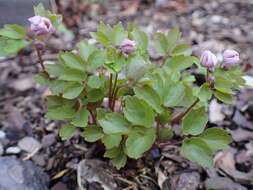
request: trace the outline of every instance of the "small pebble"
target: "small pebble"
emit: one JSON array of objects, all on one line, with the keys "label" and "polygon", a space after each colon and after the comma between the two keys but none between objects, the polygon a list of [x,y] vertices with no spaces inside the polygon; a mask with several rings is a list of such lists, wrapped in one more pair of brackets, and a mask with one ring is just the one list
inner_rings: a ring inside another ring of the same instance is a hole
[{"label": "small pebble", "polygon": [[46,148],[54,144],[56,140],[55,135],[53,134],[49,134],[45,136],[44,136],[42,140],[42,146]]},{"label": "small pebble", "polygon": [[0,139],[4,139],[6,136],[5,132],[4,132],[0,130]]},{"label": "small pebble", "polygon": [[6,149],[6,153],[9,154],[18,154],[22,151],[21,150],[19,147],[15,146],[14,147],[10,147]]},{"label": "small pebble", "polygon": [[25,137],[18,142],[18,147],[23,150],[27,152],[31,153],[35,151],[40,149],[41,147],[40,141],[39,143],[36,139],[35,139],[32,137]]}]

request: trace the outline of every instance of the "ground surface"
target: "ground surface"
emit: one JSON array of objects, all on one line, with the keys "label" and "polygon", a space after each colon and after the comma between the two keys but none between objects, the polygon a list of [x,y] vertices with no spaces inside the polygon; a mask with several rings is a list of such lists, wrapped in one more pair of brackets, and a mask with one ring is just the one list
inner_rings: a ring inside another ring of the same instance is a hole
[{"label": "ground surface", "polygon": [[[44,169],[49,175],[51,179],[50,187],[55,190],[76,189],[76,173],[77,163],[84,158],[89,158],[90,173],[101,173],[101,183],[105,183],[112,176],[120,189],[156,189],[189,190],[210,188],[236,190],[253,189],[253,89],[244,89],[238,94],[235,106],[225,106],[213,100],[210,109],[210,126],[216,125],[231,131],[234,141],[227,151],[219,152],[215,158],[216,170],[204,170],[180,157],[177,140],[173,140],[159,151],[154,150],[153,154],[149,153],[144,158],[137,161],[130,161],[124,170],[118,172],[113,169],[107,160],[102,159],[100,151],[90,151],[95,149],[77,136],[66,142],[62,142],[57,135],[60,123],[46,120],[42,117],[46,111],[44,100],[48,90],[33,83],[33,75],[38,72],[37,59],[33,51],[28,49],[23,52],[16,58],[0,61],[0,155],[6,155],[13,154],[22,159],[29,159]],[[66,25],[78,35],[75,41],[88,37],[89,32],[95,30],[100,20],[110,23],[133,21],[141,25],[143,29],[151,34],[158,30],[166,30],[173,26],[179,26],[183,33],[183,40],[194,46],[194,54],[198,55],[202,50],[207,48],[213,50],[220,58],[222,51],[226,48],[233,48],[241,52],[242,65],[246,72],[252,75],[253,57],[253,4],[251,0],[176,0],[159,0],[155,2],[150,0],[142,1],[135,0],[129,1],[117,1],[109,0],[101,4],[89,4],[76,0],[60,1],[53,8],[64,14]],[[55,60],[55,52],[64,49],[70,49],[73,43],[68,35],[63,38],[54,38],[50,40],[50,51],[45,52],[44,60]],[[90,182],[89,189],[101,189],[99,184]]]}]

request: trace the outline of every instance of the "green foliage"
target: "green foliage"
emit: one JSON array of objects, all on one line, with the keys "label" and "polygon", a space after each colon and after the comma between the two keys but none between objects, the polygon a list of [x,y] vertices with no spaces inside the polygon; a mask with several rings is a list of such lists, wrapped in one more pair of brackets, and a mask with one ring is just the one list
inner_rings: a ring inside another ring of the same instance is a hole
[{"label": "green foliage", "polygon": [[202,166],[205,167],[212,167],[213,164],[212,159],[212,151],[206,143],[202,139],[197,137],[192,137],[194,138],[186,138],[183,143],[181,150],[182,155],[189,159],[190,160],[196,162]]},{"label": "green foliage", "polygon": [[11,39],[20,40],[25,38],[26,34],[26,29],[24,27],[14,24],[7,24],[3,26],[5,27],[1,29],[0,30],[0,36],[1,36]]},{"label": "green foliage", "polygon": [[[97,31],[90,34],[96,43],[90,45],[89,40],[79,42],[75,51],[59,52],[57,61],[45,64],[45,70],[37,75],[35,79],[39,84],[47,86],[53,95],[47,97],[47,111],[46,115],[47,119],[63,120],[65,125],[60,128],[59,134],[63,140],[68,140],[74,135],[76,130],[81,131],[81,135],[86,141],[91,142],[101,141],[105,147],[105,157],[111,159],[113,165],[118,169],[124,167],[128,158],[138,159],[151,149],[155,142],[166,141],[173,138],[173,125],[178,122],[181,127],[183,142],[181,149],[181,154],[188,159],[199,164],[204,167],[212,167],[212,159],[216,151],[227,147],[231,141],[231,137],[225,130],[218,128],[209,128],[205,130],[208,119],[207,109],[211,98],[216,98],[221,101],[229,104],[233,102],[234,94],[244,85],[243,74],[238,66],[234,66],[227,71],[220,66],[213,72],[207,73],[206,69],[201,66],[198,58],[191,55],[192,51],[190,46],[182,43],[178,44],[181,34],[177,27],[166,33],[157,32],[154,37],[154,47],[163,60],[155,61],[151,60],[147,50],[149,46],[148,35],[133,24],[129,24],[126,31],[121,23],[112,26],[101,23]],[[27,29],[17,25],[6,25],[0,31],[0,56],[14,55],[30,44],[42,39],[38,38],[34,39],[27,34]],[[62,29],[61,16],[51,13],[40,4],[34,8],[35,14],[49,18],[56,28]],[[207,81],[199,87],[195,83],[195,77],[188,71],[190,68],[199,73],[209,74],[216,79],[212,81]],[[134,51],[128,54],[123,53],[121,44],[126,38],[135,42]],[[179,109],[184,110],[178,115]],[[159,141],[156,141],[159,136]]]},{"label": "green foliage", "polygon": [[136,159],[140,157],[145,152],[150,149],[154,142],[156,137],[155,130],[152,128],[148,129],[134,128],[130,133],[126,141],[126,151],[127,155],[131,158],[135,158]]},{"label": "green foliage", "polygon": [[75,126],[71,125],[65,125],[61,127],[59,133],[60,136],[62,140],[67,140],[71,138],[74,134],[75,132]]},{"label": "green foliage", "polygon": [[206,125],[208,121],[208,116],[206,112],[204,107],[199,107],[201,108],[194,109],[189,112],[183,119],[182,124],[182,128],[183,134],[188,135],[188,134],[193,135],[197,135],[203,132]]},{"label": "green foliage", "polygon": [[151,107],[145,102],[142,100],[141,100],[134,96],[128,96],[125,101],[125,107],[123,111],[125,116],[132,124],[136,125],[140,125],[145,127],[148,128],[152,127],[154,120],[155,114]]}]

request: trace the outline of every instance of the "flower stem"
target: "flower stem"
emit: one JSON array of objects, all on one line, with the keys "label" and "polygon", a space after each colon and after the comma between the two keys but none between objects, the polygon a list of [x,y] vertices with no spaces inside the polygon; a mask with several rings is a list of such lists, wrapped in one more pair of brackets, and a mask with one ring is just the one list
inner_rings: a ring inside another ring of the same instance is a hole
[{"label": "flower stem", "polygon": [[108,101],[108,106],[110,109],[111,103],[112,89],[112,79],[113,81],[112,76],[113,78],[112,74],[110,74],[110,78],[109,81],[110,79],[109,84],[109,88]]},{"label": "flower stem", "polygon": [[185,115],[190,112],[193,108],[199,101],[199,99],[197,99],[192,103],[194,104],[192,104],[183,112],[179,114],[173,118],[172,117],[171,123],[172,125],[177,124],[178,124]]},{"label": "flower stem", "polygon": [[117,84],[118,74],[115,75],[113,90],[112,88],[112,94],[111,99],[112,97],[111,108],[113,111],[114,107],[116,99],[116,95],[117,91],[116,93],[117,88]]},{"label": "flower stem", "polygon": [[40,50],[36,47],[35,47],[38,57],[40,65],[41,65],[43,71],[46,72],[45,67],[43,63],[42,55]]}]

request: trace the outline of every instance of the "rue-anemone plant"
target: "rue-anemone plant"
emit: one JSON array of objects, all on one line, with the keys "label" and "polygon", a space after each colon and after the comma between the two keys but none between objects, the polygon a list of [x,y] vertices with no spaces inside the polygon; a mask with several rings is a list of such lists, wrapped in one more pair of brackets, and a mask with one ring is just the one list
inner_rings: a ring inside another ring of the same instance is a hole
[{"label": "rue-anemone plant", "polygon": [[[121,23],[112,26],[101,23],[96,32],[89,33],[93,40],[85,40],[78,43],[73,51],[59,52],[57,63],[44,64],[42,57],[46,42],[49,36],[56,31],[61,22],[61,17],[45,10],[41,4],[34,8],[36,16],[29,18],[31,25],[29,29],[16,25],[6,25],[0,31],[0,43],[2,54],[12,54],[29,45],[35,46],[42,71],[36,77],[37,82],[48,87],[52,93],[46,99],[48,111],[45,118],[56,120],[63,120],[65,124],[60,129],[59,134],[63,140],[70,139],[77,131],[88,142],[93,143],[100,141],[104,144],[105,150],[104,157],[110,158],[113,165],[118,169],[124,167],[128,158],[135,159],[141,158],[145,153],[155,147],[159,147],[169,142],[173,137],[175,125],[180,126],[181,152],[182,156],[204,167],[212,167],[213,156],[219,150],[226,148],[231,141],[230,135],[220,127],[207,128],[208,118],[208,107],[211,99],[215,98],[224,103],[229,104],[233,103],[233,97],[244,83],[239,64],[239,54],[233,50],[224,50],[223,62],[218,62],[216,56],[209,50],[204,51],[200,59],[191,55],[192,51],[189,45],[178,43],[181,33],[176,27],[165,33],[157,32],[153,38],[155,50],[161,58],[152,61],[148,53],[148,35],[132,23],[125,30]],[[197,86],[192,70],[196,73],[204,74],[206,79],[202,86]]]}]

